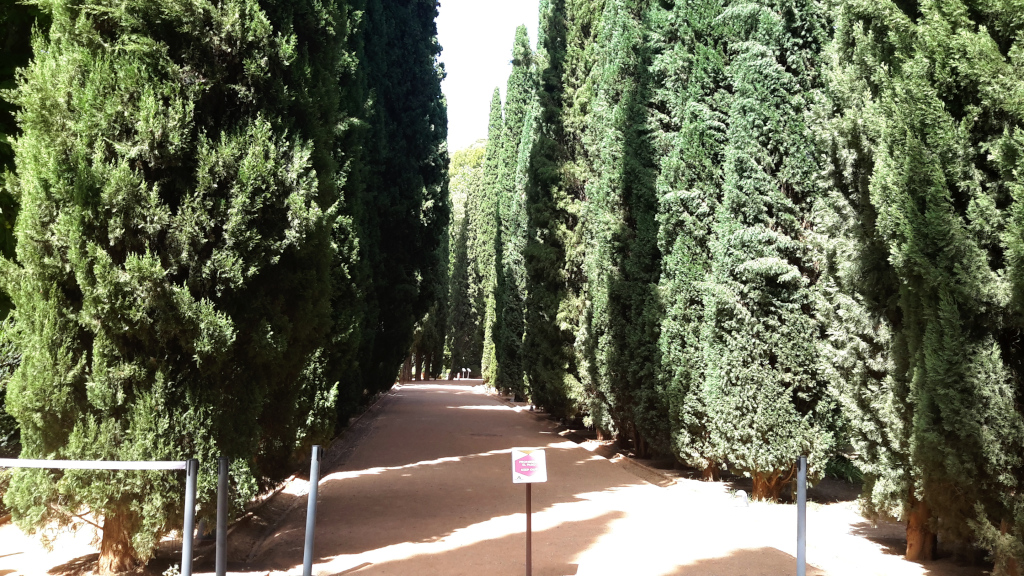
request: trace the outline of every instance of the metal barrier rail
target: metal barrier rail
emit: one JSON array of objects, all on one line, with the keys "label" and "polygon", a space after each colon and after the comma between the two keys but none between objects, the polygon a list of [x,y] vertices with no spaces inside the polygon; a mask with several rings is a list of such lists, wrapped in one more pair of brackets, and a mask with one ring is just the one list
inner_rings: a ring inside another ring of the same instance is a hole
[{"label": "metal barrier rail", "polygon": [[[181,576],[192,576],[192,567],[194,540],[198,460],[176,461],[91,461],[12,459],[0,458],[0,468],[67,469],[92,470],[186,471],[185,507],[182,538]],[[226,573],[226,551],[228,504],[228,484],[229,464],[227,458],[219,458],[218,463],[217,518],[216,535],[215,574],[222,576]],[[319,445],[312,447],[310,478],[310,489],[308,497],[306,530],[304,546],[303,571],[304,576],[311,576],[318,486],[323,448]]]},{"label": "metal barrier rail", "polygon": [[5,459],[0,459],[0,468],[62,469],[96,470],[177,471],[186,471],[185,507],[182,540],[181,576],[192,576],[192,565],[196,493],[198,469],[198,461],[194,459],[185,461],[161,461],[157,462],[135,461],[91,461],[57,460]]}]

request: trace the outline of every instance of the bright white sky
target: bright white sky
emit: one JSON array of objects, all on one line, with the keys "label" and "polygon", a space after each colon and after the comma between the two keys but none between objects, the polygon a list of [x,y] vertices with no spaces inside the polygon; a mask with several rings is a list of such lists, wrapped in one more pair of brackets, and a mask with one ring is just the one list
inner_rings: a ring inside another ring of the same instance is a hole
[{"label": "bright white sky", "polygon": [[516,28],[523,23],[527,26],[532,46],[536,46],[538,20],[539,0],[441,0],[437,22],[439,41],[443,49],[441,59],[445,64],[447,77],[442,86],[448,105],[448,140],[450,153],[468,147],[479,139],[486,138],[491,96],[495,87],[500,87],[503,99],[508,76],[511,70],[511,53]]}]

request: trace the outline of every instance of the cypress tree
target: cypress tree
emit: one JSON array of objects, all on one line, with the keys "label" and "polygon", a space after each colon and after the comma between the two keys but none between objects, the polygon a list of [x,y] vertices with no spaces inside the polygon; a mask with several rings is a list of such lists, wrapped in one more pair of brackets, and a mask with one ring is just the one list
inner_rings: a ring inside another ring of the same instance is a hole
[{"label": "cypress tree", "polygon": [[[544,44],[550,53],[548,69],[543,72],[540,98],[542,105],[560,103],[560,118],[551,120],[551,135],[555,147],[545,148],[554,159],[564,197],[553,189],[555,219],[564,217],[564,291],[560,296],[558,323],[571,338],[571,347],[564,379],[566,392],[578,388],[584,424],[595,427],[600,437],[613,428],[604,402],[597,393],[592,356],[587,352],[590,341],[588,293],[586,287],[587,228],[584,224],[588,184],[593,178],[595,161],[589,143],[594,114],[597,82],[600,72],[598,64],[599,39],[602,33],[605,0],[571,0],[546,4],[541,19]],[[559,72],[559,58],[563,59],[560,88],[552,76]],[[559,121],[563,135],[559,141]]]},{"label": "cypress tree", "polygon": [[500,229],[499,203],[501,180],[501,156],[503,136],[503,121],[500,89],[496,87],[491,100],[487,142],[485,150],[480,200],[471,204],[474,210],[470,217],[471,232],[469,250],[483,301],[483,344],[481,364],[481,373],[484,380],[493,384],[497,368],[496,343],[496,322],[497,312],[496,291],[498,256],[502,250],[502,243]]},{"label": "cypress tree", "polygon": [[830,391],[829,371],[820,357],[823,330],[818,265],[821,256],[813,243],[814,209],[820,195],[816,180],[820,170],[810,127],[810,111],[821,102],[822,83],[819,63],[826,27],[820,8],[813,2],[782,3],[766,2],[732,2],[720,17],[729,31],[726,72],[732,91],[725,145],[724,187],[710,242],[710,273],[704,295],[705,394],[713,455],[753,478],[753,498],[774,500],[795,473],[794,461],[801,452],[810,456],[812,477],[819,474],[833,448],[836,407]]},{"label": "cypress tree", "polygon": [[496,366],[495,386],[520,398],[526,398],[522,352],[526,288],[526,274],[524,256],[526,245],[527,212],[524,181],[520,176],[524,171],[523,133],[530,133],[529,117],[534,96],[534,81],[532,75],[533,56],[526,28],[521,25],[517,30],[513,46],[512,70],[507,83],[500,157],[498,189],[498,208],[501,252],[497,253],[495,292],[496,308],[494,333]]},{"label": "cypress tree", "polygon": [[447,198],[447,118],[440,83],[445,71],[437,60],[440,53],[435,22],[437,7],[435,0],[368,0],[365,14],[364,65],[370,97],[369,123],[372,128],[365,146],[368,196],[360,216],[362,258],[366,259],[370,273],[365,327],[361,348],[363,388],[372,394],[389,388],[413,343],[415,327],[438,298],[445,266],[442,245],[448,227],[449,209]]},{"label": "cypress tree", "polygon": [[658,327],[660,312],[656,289],[660,268],[653,161],[650,145],[646,105],[649,98],[648,55],[645,45],[647,1],[611,0],[605,4],[598,54],[599,75],[596,86],[596,103],[590,142],[594,164],[594,177],[587,187],[588,201],[585,214],[588,241],[587,278],[590,325],[588,329],[591,378],[596,384],[596,395],[604,402],[618,434],[631,441],[636,453],[667,452],[667,412],[656,369],[658,362]]},{"label": "cypress tree", "polygon": [[707,0],[700,2],[653,3],[650,14],[652,95],[650,103],[653,145],[658,162],[657,190],[658,198],[659,247],[663,255],[659,292],[665,308],[659,341],[666,400],[670,418],[671,449],[678,460],[703,471],[706,479],[715,478],[719,472],[709,436],[707,400],[705,390],[704,335],[702,329],[704,306],[702,286],[710,272],[712,227],[721,197],[729,97],[725,75],[725,30],[719,17],[724,9],[723,0]]},{"label": "cypress tree", "polygon": [[[4,39],[0,45],[0,91],[15,88],[17,70],[27,65],[31,56],[31,38],[33,26],[37,26],[42,34],[48,26],[48,20],[40,9],[31,6],[10,2],[0,6],[0,30]],[[0,258],[12,259],[15,255],[15,237],[14,232],[18,203],[5,184],[5,172],[15,170],[12,140],[19,132],[15,119],[17,108],[0,93]],[[0,455],[15,456],[18,448],[18,434],[16,421],[5,411],[5,402],[7,382],[11,374],[20,362],[20,354],[13,341],[14,322],[7,318],[13,305],[0,280]],[[1,482],[6,489],[7,481]],[[5,490],[0,490],[1,499]]]},{"label": "cypress tree", "polygon": [[456,152],[452,156],[450,175],[450,187],[453,209],[453,222],[450,232],[450,262],[451,278],[449,288],[449,310],[446,349],[449,370],[457,370],[470,367],[476,373],[480,369],[483,340],[483,287],[479,282],[478,262],[472,260],[469,249],[473,218],[482,216],[478,204],[483,201],[483,165],[485,148],[480,145]]},{"label": "cypress tree", "polygon": [[[859,456],[856,464],[863,472],[861,512],[870,519],[906,520],[914,490],[914,476],[910,444],[912,410],[906,366],[895,363],[907,354],[894,352],[905,347],[905,339],[899,330],[899,277],[888,256],[888,249],[878,227],[878,213],[871,201],[870,184],[875,146],[883,119],[877,106],[871,103],[869,84],[864,82],[866,72],[885,66],[895,47],[905,41],[898,36],[874,36],[859,20],[851,5],[842,6],[835,21],[835,38],[828,51],[830,95],[837,111],[832,121],[831,177],[835,188],[843,198],[835,203],[836,218],[830,232],[835,244],[825,273],[835,286],[834,303],[837,328],[829,340],[840,378],[840,396],[846,417],[850,420],[849,440]],[[865,31],[873,36],[868,45]]]},{"label": "cypress tree", "polygon": [[[9,2],[0,7],[0,31],[4,40],[0,44],[0,91],[15,88],[17,70],[27,65],[32,53],[31,38],[33,26],[37,26],[42,34],[48,26],[48,20],[41,10],[33,6]],[[19,133],[15,119],[16,106],[0,94],[0,257],[13,258],[15,249],[14,227],[17,213],[17,201],[4,184],[6,171],[15,169],[14,156],[11,140]],[[0,285],[0,321],[9,313],[11,301]]]},{"label": "cypress tree", "polygon": [[[873,234],[862,239],[864,250],[875,249],[885,255],[898,282],[877,282],[860,287],[863,299],[882,312],[895,307],[891,320],[895,417],[878,422],[857,410],[854,424],[873,458],[886,446],[872,430],[909,439],[907,454],[885,474],[889,461],[875,457],[869,464],[869,475],[876,488],[866,495],[873,511],[897,513],[908,520],[908,557],[928,558],[934,550],[933,529],[949,540],[979,543],[994,555],[998,573],[1015,573],[1024,555],[1024,520],[1018,486],[1022,473],[1024,426],[1020,411],[1020,196],[1021,138],[1020,72],[1014,56],[1021,27],[1008,3],[999,2],[978,6],[960,2],[880,3],[852,2],[846,5],[837,32],[837,84],[850,110],[839,124],[843,141],[850,143],[844,157],[860,159],[849,178],[866,179],[870,206],[857,214]],[[865,187],[850,186],[848,194],[856,207]],[[854,127],[853,120],[875,119],[873,128]]]},{"label": "cypress tree", "polygon": [[533,402],[559,418],[573,418],[586,407],[587,401],[578,375],[574,347],[576,335],[573,324],[578,318],[579,275],[573,277],[568,274],[566,246],[572,242],[578,218],[574,217],[568,182],[564,175],[568,160],[564,122],[564,95],[566,44],[566,9],[564,3],[545,0],[540,5],[540,34],[535,59],[537,71],[537,117],[528,136],[529,148],[526,187],[528,225],[525,263],[527,272],[526,325],[523,344],[524,371]]},{"label": "cypress tree", "polygon": [[[31,458],[133,460],[199,458],[208,468],[200,475],[200,512],[212,513],[216,456],[231,457],[235,501],[248,501],[260,480],[279,478],[295,448],[330,433],[333,394],[319,366],[331,319],[332,236],[346,223],[335,215],[341,171],[331,168],[336,134],[319,130],[318,119],[338,119],[337,104],[337,84],[317,85],[345,62],[346,5],[306,2],[270,3],[230,0],[221,3],[129,2],[113,7],[97,2],[50,2],[53,35],[34,38],[36,56],[14,96],[23,134],[13,141],[19,172],[10,183],[22,202],[16,228],[18,264],[0,260],[1,272],[20,314],[16,339],[25,355],[8,388],[8,408],[21,425],[23,456]],[[48,523],[67,524],[85,509],[102,518],[101,573],[120,572],[148,556],[161,535],[179,524],[183,478],[160,473],[26,470],[16,472],[5,501],[13,508],[16,522],[30,532]]]}]

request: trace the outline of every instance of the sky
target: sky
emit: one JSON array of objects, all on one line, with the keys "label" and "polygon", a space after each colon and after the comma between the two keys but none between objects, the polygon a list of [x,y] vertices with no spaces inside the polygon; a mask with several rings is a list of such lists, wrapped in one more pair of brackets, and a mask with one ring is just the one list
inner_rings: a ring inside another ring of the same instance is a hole
[{"label": "sky", "polygon": [[437,22],[439,41],[443,50],[440,58],[445,65],[447,76],[442,85],[448,106],[448,140],[450,153],[468,147],[479,139],[486,138],[490,101],[495,87],[500,87],[503,99],[507,79],[511,69],[511,52],[516,28],[523,23],[527,26],[532,46],[536,46],[538,19],[538,0],[441,0]]}]

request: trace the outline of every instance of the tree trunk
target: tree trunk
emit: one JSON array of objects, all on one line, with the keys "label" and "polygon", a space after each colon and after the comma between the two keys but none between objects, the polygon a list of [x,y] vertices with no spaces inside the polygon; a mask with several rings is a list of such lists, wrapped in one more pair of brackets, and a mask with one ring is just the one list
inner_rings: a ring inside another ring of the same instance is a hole
[{"label": "tree trunk", "polygon": [[907,539],[906,559],[913,561],[929,561],[934,559],[937,537],[928,527],[928,521],[930,517],[930,510],[927,503],[913,499],[906,529]]},{"label": "tree trunk", "polygon": [[702,471],[702,479],[705,481],[715,481],[719,480],[721,476],[721,472],[719,467],[717,463],[712,463],[705,467]]},{"label": "tree trunk", "polygon": [[756,472],[752,474],[752,479],[753,483],[752,490],[751,499],[759,501],[766,501],[775,502],[779,501],[781,493],[788,480],[783,478],[782,473],[777,471],[764,473]]},{"label": "tree trunk", "polygon": [[423,356],[418,353],[414,353],[414,366],[413,381],[417,381],[421,380],[421,375],[423,360]]},{"label": "tree trunk", "polygon": [[109,576],[126,572],[135,569],[138,564],[134,556],[134,551],[131,546],[130,521],[123,515],[114,514],[103,518],[102,537],[98,565],[98,573],[103,576]]},{"label": "tree trunk", "polygon": [[412,366],[411,368],[411,357],[407,356],[403,364],[403,369],[402,367],[400,382],[405,382],[411,379]]},{"label": "tree trunk", "polygon": [[[1018,562],[1016,558],[1012,556],[1001,559],[997,557],[997,574],[1001,574],[998,571],[1000,559],[1003,563],[1001,576],[1021,576]],[[1010,522],[1005,519],[1001,521],[1000,530],[1003,535],[1008,534],[1010,530]]]}]

